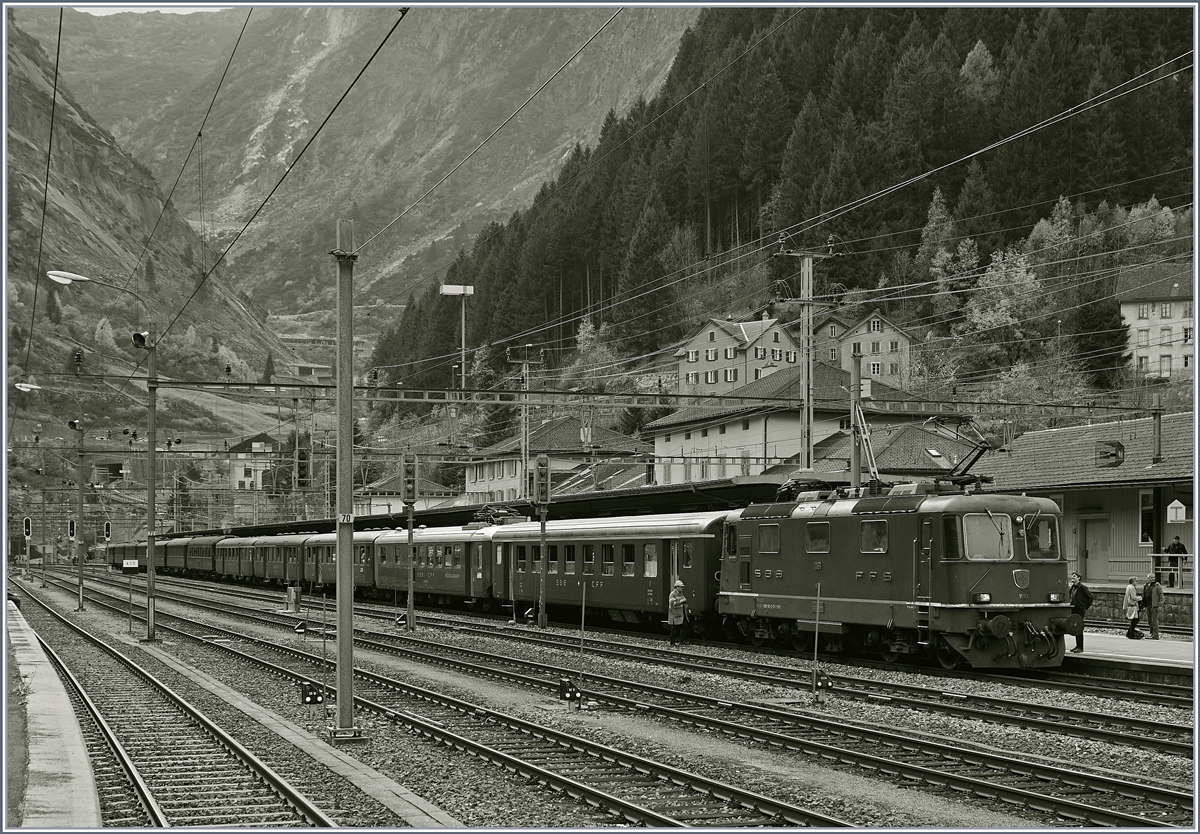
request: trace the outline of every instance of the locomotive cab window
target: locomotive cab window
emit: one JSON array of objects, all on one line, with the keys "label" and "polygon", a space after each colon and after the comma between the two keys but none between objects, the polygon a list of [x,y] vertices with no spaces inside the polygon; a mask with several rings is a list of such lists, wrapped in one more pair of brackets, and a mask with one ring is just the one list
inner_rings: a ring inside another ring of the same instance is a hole
[{"label": "locomotive cab window", "polygon": [[807,553],[829,553],[829,522],[807,522],[805,526],[805,548]]},{"label": "locomotive cab window", "polygon": [[963,518],[963,526],[965,537],[967,558],[971,560],[989,560],[1008,561],[1013,558],[1013,532],[1012,521],[1008,514],[987,513],[966,514]]},{"label": "locomotive cab window", "polygon": [[760,524],[758,528],[759,536],[759,553],[778,553],[780,549],[780,529],[779,524]]},{"label": "locomotive cab window", "polygon": [[888,549],[888,529],[886,520],[860,521],[860,551],[864,553],[886,553]]},{"label": "locomotive cab window", "polygon": [[943,519],[943,559],[961,559],[963,554],[962,541],[961,520],[958,516],[946,515]]},{"label": "locomotive cab window", "polygon": [[1050,516],[1034,514],[1017,519],[1023,528],[1028,559],[1055,560],[1059,558],[1059,547],[1056,518]]}]

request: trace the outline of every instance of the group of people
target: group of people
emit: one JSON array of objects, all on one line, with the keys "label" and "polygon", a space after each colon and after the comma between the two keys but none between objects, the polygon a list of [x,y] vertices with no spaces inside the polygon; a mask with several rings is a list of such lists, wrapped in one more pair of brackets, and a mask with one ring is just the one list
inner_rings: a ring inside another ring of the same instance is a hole
[{"label": "group of people", "polygon": [[[1149,639],[1160,640],[1159,627],[1159,614],[1163,601],[1163,588],[1152,571],[1147,577],[1140,590],[1135,577],[1130,577],[1122,602],[1122,612],[1130,624],[1125,636],[1129,639],[1143,639],[1146,635],[1136,628],[1145,610],[1149,632]],[[1083,583],[1079,574],[1075,572],[1070,575],[1069,601],[1074,613],[1084,618],[1093,601],[1093,594]],[[1071,649],[1071,653],[1081,653],[1084,649],[1084,638],[1082,629],[1075,639],[1075,647]]]}]

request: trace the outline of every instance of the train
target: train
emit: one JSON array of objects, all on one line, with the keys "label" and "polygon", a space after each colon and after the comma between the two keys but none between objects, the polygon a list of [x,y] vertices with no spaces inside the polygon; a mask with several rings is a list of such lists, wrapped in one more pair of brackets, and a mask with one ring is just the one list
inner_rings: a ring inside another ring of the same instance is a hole
[{"label": "train", "polygon": [[[410,560],[415,604],[465,607],[482,612],[510,611],[514,619],[533,615],[543,592],[548,612],[565,618],[581,616],[650,629],[665,627],[667,599],[675,580],[683,580],[688,598],[688,626],[695,638],[740,638],[752,644],[875,655],[889,662],[935,660],[945,668],[1030,669],[1057,667],[1063,662],[1065,635],[1081,633],[1084,621],[1069,605],[1067,564],[1060,549],[1060,510],[1051,499],[998,493],[939,481],[897,484],[886,489],[838,488],[819,482],[786,484],[774,501],[730,510],[551,520],[543,525],[502,508],[484,507],[467,526],[361,530],[353,532],[352,573],[356,595],[408,601]],[[184,536],[156,541],[155,573],[329,589],[337,582],[336,532],[266,536]],[[116,567],[134,557],[146,566],[146,542],[111,543],[107,562]]]}]

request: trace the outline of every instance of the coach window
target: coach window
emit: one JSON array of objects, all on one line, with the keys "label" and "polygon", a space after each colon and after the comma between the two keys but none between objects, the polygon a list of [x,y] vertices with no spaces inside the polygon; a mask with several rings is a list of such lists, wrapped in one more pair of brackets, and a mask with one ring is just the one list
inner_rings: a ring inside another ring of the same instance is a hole
[{"label": "coach window", "polygon": [[387,559],[388,553],[390,548],[386,546],[380,546],[378,549],[378,559],[380,564],[382,565],[387,563]]},{"label": "coach window", "polygon": [[860,521],[860,551],[864,553],[886,553],[888,549],[888,533],[886,520]]},{"label": "coach window", "polygon": [[693,542],[689,540],[683,540],[681,549],[680,568],[689,569],[692,567],[693,550]]},{"label": "coach window", "polygon": [[584,562],[583,567],[583,575],[593,575],[595,567],[595,546],[590,544],[585,544],[583,547]]},{"label": "coach window", "polygon": [[601,575],[606,576],[614,576],[614,564],[615,550],[613,545],[609,544],[601,544]]},{"label": "coach window", "polygon": [[634,576],[636,572],[635,545],[631,544],[622,544],[621,548],[622,552],[622,576]]},{"label": "coach window", "polygon": [[540,574],[541,569],[542,553],[540,545],[532,545],[532,572]]},{"label": "coach window", "polygon": [[453,545],[452,555],[454,568],[461,568],[463,563],[463,544],[459,543]]},{"label": "coach window", "polygon": [[526,572],[527,563],[526,548],[524,545],[515,545],[516,552],[517,572],[523,573]]},{"label": "coach window", "polygon": [[759,533],[759,553],[778,553],[780,548],[780,529],[778,524],[760,524],[758,529]]},{"label": "coach window", "polygon": [[829,522],[807,522],[805,528],[805,550],[809,553],[829,553]]},{"label": "coach window", "polygon": [[965,537],[967,558],[971,560],[991,560],[1010,561],[1013,556],[1013,533],[1011,519],[1008,515],[988,512],[968,514],[963,517],[963,526]]},{"label": "coach window", "polygon": [[556,575],[559,571],[558,554],[558,545],[549,545],[547,550],[548,558],[547,570],[548,574]]},{"label": "coach window", "polygon": [[576,574],[576,545],[564,545],[563,549],[564,551],[565,568],[564,573],[570,575]]},{"label": "coach window", "polygon": [[658,576],[658,545],[653,543],[644,544],[643,551],[643,577],[653,578]]}]

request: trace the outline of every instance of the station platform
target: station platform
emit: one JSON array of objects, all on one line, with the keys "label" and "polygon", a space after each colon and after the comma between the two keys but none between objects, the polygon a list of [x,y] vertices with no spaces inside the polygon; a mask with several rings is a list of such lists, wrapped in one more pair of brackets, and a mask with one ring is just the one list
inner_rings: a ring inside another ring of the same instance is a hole
[{"label": "station platform", "polygon": [[[1103,674],[1128,679],[1182,686],[1195,686],[1196,647],[1192,639],[1164,635],[1158,640],[1152,640],[1147,636],[1139,640],[1131,640],[1122,633],[1084,631],[1084,652],[1076,653],[1069,652],[1075,645],[1073,636],[1066,636],[1067,653],[1064,658],[1062,670],[1072,672],[1084,672],[1090,666]],[[1148,635],[1146,629],[1139,623],[1139,630]]]},{"label": "station platform", "polygon": [[[98,795],[90,760],[78,720],[64,686],[28,624],[15,604],[9,600],[6,615],[7,648],[14,666],[8,677],[8,724],[6,757],[9,782],[7,826],[58,830],[68,828],[100,828],[103,823]],[[16,708],[22,711],[24,732],[14,732],[14,718],[11,714]]]}]

